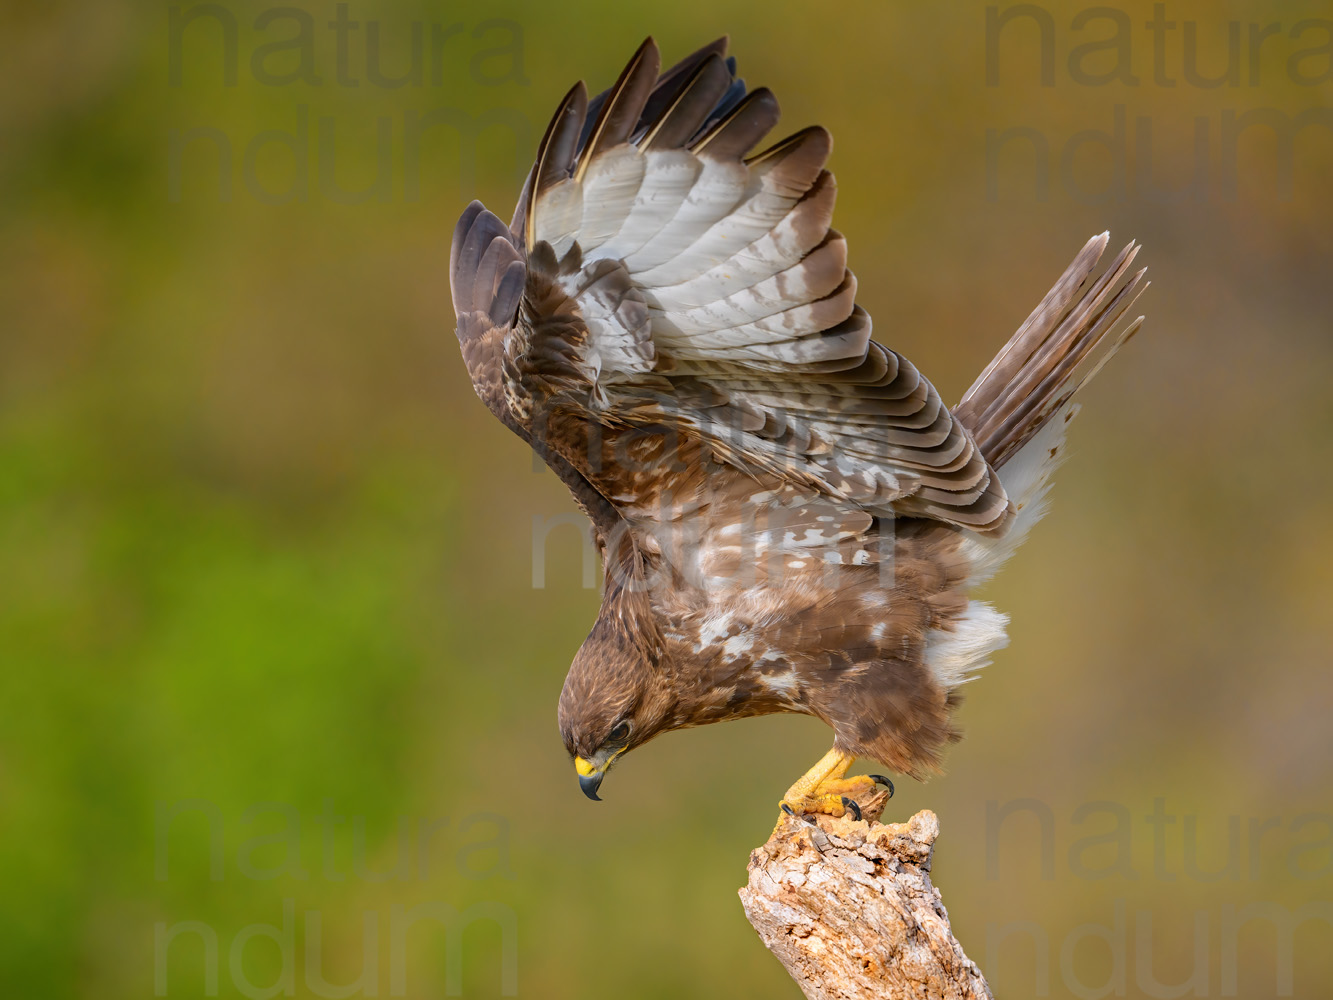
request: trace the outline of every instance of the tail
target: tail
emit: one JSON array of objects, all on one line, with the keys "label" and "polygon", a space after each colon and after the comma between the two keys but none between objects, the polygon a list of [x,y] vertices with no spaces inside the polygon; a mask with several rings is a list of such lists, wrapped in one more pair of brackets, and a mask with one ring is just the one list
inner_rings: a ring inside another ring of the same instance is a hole
[{"label": "tail", "polygon": [[1088,281],[1110,238],[1106,232],[1089,240],[1053,288],[976,380],[953,412],[966,425],[999,478],[1016,513],[1001,536],[966,538],[972,564],[971,585],[979,584],[999,569],[1045,512],[1050,475],[1063,459],[1066,428],[1080,407],[1073,397],[1140,328],[1142,315],[1113,333],[1120,319],[1146,287],[1143,268],[1126,277],[1139,247],[1131,241],[1098,278]]},{"label": "tail", "polygon": [[1084,288],[1109,240],[1108,232],[1090,239],[1052,289],[973,384],[952,412],[967,426],[991,467],[998,471],[1037,434],[1140,328],[1142,315],[1112,336],[1113,328],[1147,285],[1142,282],[1144,268],[1125,278],[1139,247],[1131,241],[1097,279]]}]

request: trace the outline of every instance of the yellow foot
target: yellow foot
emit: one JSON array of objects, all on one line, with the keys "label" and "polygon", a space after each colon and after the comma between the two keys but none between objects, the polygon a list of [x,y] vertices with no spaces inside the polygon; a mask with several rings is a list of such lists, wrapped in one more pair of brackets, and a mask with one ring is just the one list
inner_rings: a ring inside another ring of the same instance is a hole
[{"label": "yellow foot", "polygon": [[840,817],[849,813],[856,819],[861,819],[858,801],[869,798],[878,788],[876,780],[868,775],[860,775],[848,778],[826,780],[807,793],[793,796],[790,791],[780,804],[796,814],[824,814]]},{"label": "yellow foot", "polygon": [[786,815],[823,814],[839,817],[849,814],[856,820],[862,819],[859,801],[867,799],[875,793],[877,784],[884,784],[893,794],[893,785],[887,778],[880,776],[862,775],[849,778],[844,777],[856,758],[834,748],[789,789],[780,804],[783,815],[779,817],[779,827]]}]

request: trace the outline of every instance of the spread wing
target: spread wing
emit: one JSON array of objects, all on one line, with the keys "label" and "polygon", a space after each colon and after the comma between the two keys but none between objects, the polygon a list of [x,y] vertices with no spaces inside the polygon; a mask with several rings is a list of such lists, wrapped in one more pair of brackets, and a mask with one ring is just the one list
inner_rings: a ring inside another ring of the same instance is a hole
[{"label": "spread wing", "polygon": [[725,39],[705,47],[659,77],[659,54],[651,38],[641,46],[612,89],[589,102],[581,82],[564,98],[544,138],[510,226],[474,202],[458,223],[450,261],[459,340],[477,392],[498,417],[545,454],[594,520],[613,518],[617,471],[588,459],[589,430],[663,426],[693,434],[716,460],[829,497],[878,516],[924,516],[983,531],[1002,527],[1010,508],[1003,487],[970,434],[910,362],[871,339],[871,317],[855,303],[856,279],[846,266],[846,242],[831,224],[835,179],[824,167],[832,142],[823,128],[807,128],[749,156],[778,120],[778,105],[768,89],[747,90],[724,53]]}]

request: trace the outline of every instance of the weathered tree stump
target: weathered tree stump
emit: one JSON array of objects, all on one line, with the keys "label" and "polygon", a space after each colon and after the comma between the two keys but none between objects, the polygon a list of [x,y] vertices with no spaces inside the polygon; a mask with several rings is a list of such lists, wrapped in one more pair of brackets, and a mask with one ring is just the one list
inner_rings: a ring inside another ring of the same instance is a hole
[{"label": "weathered tree stump", "polygon": [[930,880],[931,858],[940,823],[934,813],[924,809],[905,823],[878,824],[888,794],[883,791],[861,807],[868,822],[822,817],[811,820],[787,817],[750,859],[748,885],[739,891],[744,911],[756,931],[810,1000],[864,1000],[886,998],[924,1000],[994,1000],[983,975],[955,939],[939,892]]}]

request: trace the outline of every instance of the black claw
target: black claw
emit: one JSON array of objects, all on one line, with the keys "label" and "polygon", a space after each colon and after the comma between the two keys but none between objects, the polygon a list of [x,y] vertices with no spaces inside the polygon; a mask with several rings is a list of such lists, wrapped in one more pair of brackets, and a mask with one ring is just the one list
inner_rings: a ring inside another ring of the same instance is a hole
[{"label": "black claw", "polygon": [[887,787],[891,799],[893,797],[895,790],[893,783],[888,777],[882,775],[870,774],[868,776],[878,783]]},{"label": "black claw", "polygon": [[846,810],[851,812],[856,821],[862,821],[862,816],[861,810],[857,802],[846,796],[842,796],[841,801]]},{"label": "black claw", "polygon": [[788,815],[794,817],[796,814],[792,807],[785,802],[781,802],[780,805],[781,810]]}]

